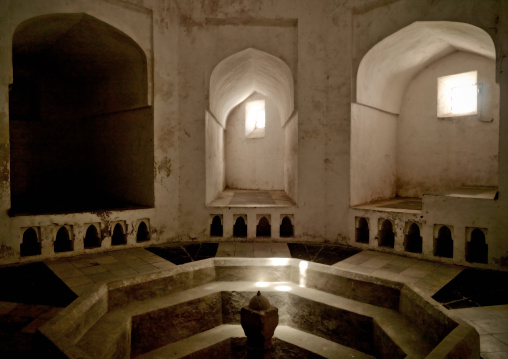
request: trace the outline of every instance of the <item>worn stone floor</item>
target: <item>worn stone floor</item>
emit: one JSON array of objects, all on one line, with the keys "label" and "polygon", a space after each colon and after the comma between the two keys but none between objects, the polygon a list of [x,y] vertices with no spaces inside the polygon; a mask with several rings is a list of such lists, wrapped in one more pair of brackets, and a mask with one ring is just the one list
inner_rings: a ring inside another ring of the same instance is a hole
[{"label": "worn stone floor", "polygon": [[295,202],[282,190],[261,191],[254,190],[230,189],[226,189],[218,195],[209,205],[211,207],[290,207],[295,206]]},{"label": "worn stone floor", "polygon": [[[463,270],[460,266],[430,262],[374,251],[349,252],[346,259],[339,257],[337,246],[331,245],[283,243],[244,243],[224,242],[214,246],[202,244],[184,245],[172,245],[169,256],[165,254],[168,260],[144,248],[129,249],[53,260],[44,262],[75,294],[81,295],[95,284],[111,280],[164,269],[176,266],[170,259],[177,258],[181,263],[212,257],[267,257],[296,258],[323,263],[333,261],[331,265],[346,270],[403,282],[431,296]],[[0,353],[4,353],[2,357],[31,357],[28,352],[23,353],[36,329],[58,312],[61,308],[44,305],[31,305],[4,301],[0,303]],[[508,305],[453,309],[454,314],[459,316],[476,328],[480,335],[482,359],[508,358]],[[183,260],[186,253],[189,259]]]}]

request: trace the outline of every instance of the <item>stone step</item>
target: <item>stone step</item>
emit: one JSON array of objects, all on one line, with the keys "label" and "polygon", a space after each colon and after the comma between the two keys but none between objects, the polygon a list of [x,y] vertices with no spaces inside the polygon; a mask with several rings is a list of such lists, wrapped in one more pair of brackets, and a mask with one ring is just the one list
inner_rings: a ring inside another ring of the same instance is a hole
[{"label": "stone step", "polygon": [[[223,324],[239,324],[239,309],[247,298],[260,290],[271,300],[270,295],[279,301],[273,305],[279,306],[281,324],[297,328],[328,340],[337,341],[366,353],[372,352],[372,344],[364,344],[365,338],[356,333],[374,336],[374,340],[383,357],[403,357],[407,355],[414,358],[425,357],[431,350],[431,345],[426,342],[418,329],[397,311],[360,302],[332,294],[300,286],[292,282],[214,282],[198,287],[146,300],[134,302],[124,307],[112,310],[102,317],[78,342],[78,346],[88,352],[93,349],[93,358],[103,358],[110,357],[115,349],[122,345],[130,346],[130,322],[132,317],[133,355],[138,355],[173,342],[180,341]],[[165,331],[179,330],[172,325],[174,314],[188,311],[193,319],[187,322],[185,315],[180,317],[182,332],[159,334],[161,326],[169,326]],[[136,348],[136,341],[140,338],[145,338],[152,342],[141,348]],[[220,308],[220,300],[227,297],[230,302],[229,314],[225,312],[224,305]],[[220,313],[214,313],[213,320],[206,319],[209,308]],[[140,323],[141,329],[135,331],[136,323]],[[342,333],[351,339],[341,338]],[[378,345],[382,341],[382,350]],[[288,308],[281,308],[289,303]],[[301,308],[307,308],[302,313]],[[146,324],[148,328],[141,327]],[[190,305],[190,301],[196,304]]]},{"label": "stone step", "polygon": [[[207,331],[198,334],[175,343],[173,343],[150,352],[136,357],[136,359],[152,359],[175,358],[182,358],[190,355],[196,352],[220,343],[230,338],[239,337],[245,337],[244,331],[240,325],[224,324]],[[279,325],[275,331],[274,337],[299,347],[326,358],[341,358],[372,359],[374,357],[308,333],[283,325]]]}]

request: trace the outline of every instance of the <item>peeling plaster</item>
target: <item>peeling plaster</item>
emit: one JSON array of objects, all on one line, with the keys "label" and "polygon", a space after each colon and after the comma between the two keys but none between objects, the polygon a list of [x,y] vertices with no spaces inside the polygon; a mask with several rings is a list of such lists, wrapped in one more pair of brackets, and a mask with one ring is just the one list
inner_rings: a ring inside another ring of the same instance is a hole
[{"label": "peeling plaster", "polygon": [[172,171],[171,168],[171,160],[168,158],[166,157],[161,161],[157,163],[156,161],[156,168],[157,174],[161,174],[165,177],[169,177],[170,176]]}]

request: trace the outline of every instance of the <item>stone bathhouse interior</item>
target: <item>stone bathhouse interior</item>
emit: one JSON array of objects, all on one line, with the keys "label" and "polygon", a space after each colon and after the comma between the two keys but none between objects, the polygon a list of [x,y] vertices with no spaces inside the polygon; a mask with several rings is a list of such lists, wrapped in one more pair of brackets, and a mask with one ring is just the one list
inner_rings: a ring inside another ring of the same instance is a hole
[{"label": "stone bathhouse interior", "polygon": [[[508,358],[508,265],[508,54],[508,0],[51,0],[0,0],[0,285],[0,357],[30,357],[44,350],[62,357],[227,357],[235,357],[232,338],[244,336],[232,311],[260,287],[268,291],[269,300],[279,305],[280,321],[274,337],[303,357],[405,357]],[[156,343],[151,337],[163,318],[170,323],[176,314],[161,304],[162,298],[173,304],[198,308],[202,316],[183,315],[190,327]],[[338,325],[329,333],[319,322],[332,312],[324,307],[349,313],[339,315],[356,324],[355,335],[345,339],[351,328]],[[307,306],[318,322],[292,316],[295,308]],[[408,328],[402,324],[424,312],[432,316]],[[206,329],[199,319],[213,312],[218,319]],[[164,315],[142,313],[139,303]],[[453,285],[468,288],[452,299]],[[360,325],[354,314],[371,320]],[[403,332],[425,339],[417,343]],[[362,288],[350,293],[345,284]]]}]

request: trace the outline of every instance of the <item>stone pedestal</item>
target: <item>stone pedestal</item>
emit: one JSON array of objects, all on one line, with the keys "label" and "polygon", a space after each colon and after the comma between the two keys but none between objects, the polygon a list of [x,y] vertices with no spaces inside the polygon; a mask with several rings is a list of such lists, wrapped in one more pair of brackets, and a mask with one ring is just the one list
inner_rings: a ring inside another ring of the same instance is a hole
[{"label": "stone pedestal", "polygon": [[278,324],[278,308],[271,306],[267,299],[258,291],[257,295],[253,297],[248,305],[244,306],[241,310],[241,324],[247,337],[247,340],[249,351],[256,351],[260,352],[261,357],[264,357],[264,353],[272,347],[272,339],[274,331]]}]

